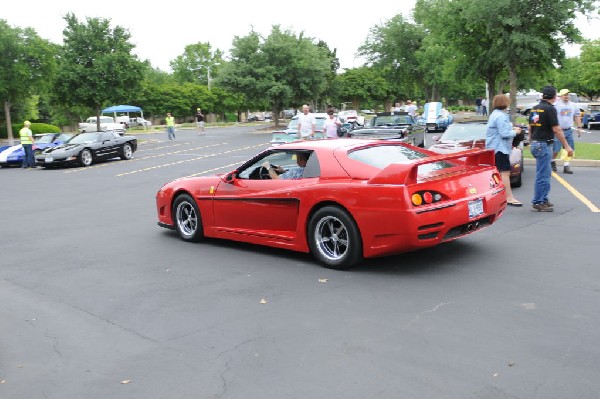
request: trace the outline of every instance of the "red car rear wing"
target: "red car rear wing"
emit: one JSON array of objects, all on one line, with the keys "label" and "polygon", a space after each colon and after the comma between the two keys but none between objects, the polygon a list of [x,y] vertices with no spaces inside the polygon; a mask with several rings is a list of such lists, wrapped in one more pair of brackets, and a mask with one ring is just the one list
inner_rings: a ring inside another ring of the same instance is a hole
[{"label": "red car rear wing", "polygon": [[396,163],[390,164],[366,183],[371,184],[402,184],[407,185],[417,183],[417,177],[418,167],[422,165],[443,161],[454,160],[460,160],[462,165],[469,166],[495,166],[495,155],[493,149],[473,149],[465,151],[447,154],[442,154],[428,157],[402,164]]}]

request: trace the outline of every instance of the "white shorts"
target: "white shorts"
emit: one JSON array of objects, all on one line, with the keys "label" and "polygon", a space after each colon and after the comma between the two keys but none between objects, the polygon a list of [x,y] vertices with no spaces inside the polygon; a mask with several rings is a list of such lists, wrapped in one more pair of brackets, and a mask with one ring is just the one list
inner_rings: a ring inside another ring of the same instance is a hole
[{"label": "white shorts", "polygon": [[205,122],[203,121],[201,122],[197,122],[197,127],[199,127],[203,128],[205,124]]}]

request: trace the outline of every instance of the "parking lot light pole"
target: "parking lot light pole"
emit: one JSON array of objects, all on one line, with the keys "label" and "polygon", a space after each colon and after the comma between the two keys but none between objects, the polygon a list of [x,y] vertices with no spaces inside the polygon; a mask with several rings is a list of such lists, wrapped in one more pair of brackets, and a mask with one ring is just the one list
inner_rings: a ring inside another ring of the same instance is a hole
[{"label": "parking lot light pole", "polygon": [[[211,75],[210,71],[211,69],[211,65],[206,64],[208,65],[199,65],[199,66],[208,68],[207,69],[207,86],[209,91],[211,91]],[[220,65],[220,63],[216,62],[218,63],[211,64],[214,66]]]}]

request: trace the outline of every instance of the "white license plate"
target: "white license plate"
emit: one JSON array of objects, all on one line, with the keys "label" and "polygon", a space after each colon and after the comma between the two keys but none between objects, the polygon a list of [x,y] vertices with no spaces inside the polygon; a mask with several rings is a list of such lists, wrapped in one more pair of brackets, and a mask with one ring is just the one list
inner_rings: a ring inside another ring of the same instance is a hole
[{"label": "white license plate", "polygon": [[482,198],[471,201],[470,200],[468,204],[469,212],[469,218],[473,218],[483,214],[484,210],[483,207],[483,203]]},{"label": "white license plate", "polygon": [[53,157],[45,157],[45,163],[52,163],[53,161]]}]

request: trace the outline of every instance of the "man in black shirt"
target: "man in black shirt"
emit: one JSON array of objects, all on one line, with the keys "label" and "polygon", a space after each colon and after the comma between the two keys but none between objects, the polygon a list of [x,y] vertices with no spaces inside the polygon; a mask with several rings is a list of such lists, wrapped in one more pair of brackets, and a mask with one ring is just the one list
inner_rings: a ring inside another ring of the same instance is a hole
[{"label": "man in black shirt", "polygon": [[532,154],[536,160],[536,173],[534,191],[534,195],[532,201],[534,211],[545,212],[553,212],[553,205],[548,200],[548,196],[550,189],[551,165],[553,146],[554,139],[558,139],[562,143],[569,156],[573,156],[573,150],[567,142],[558,121],[557,112],[553,104],[556,100],[556,88],[552,86],[547,86],[543,88],[542,99],[539,104],[530,111],[529,122],[529,133],[530,149]]}]

